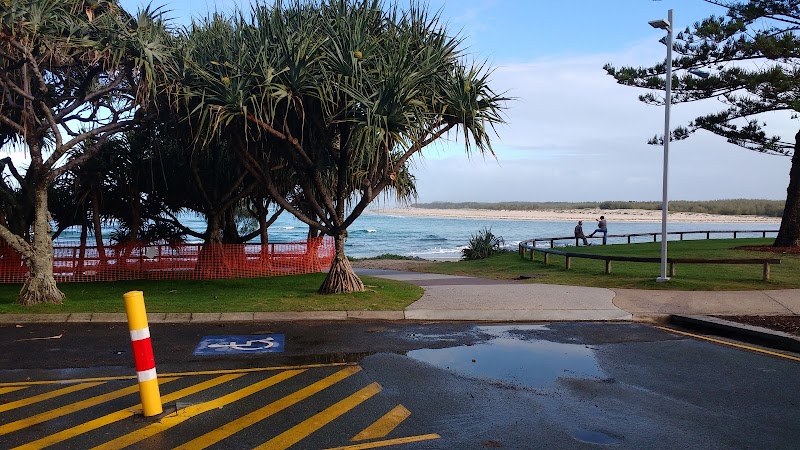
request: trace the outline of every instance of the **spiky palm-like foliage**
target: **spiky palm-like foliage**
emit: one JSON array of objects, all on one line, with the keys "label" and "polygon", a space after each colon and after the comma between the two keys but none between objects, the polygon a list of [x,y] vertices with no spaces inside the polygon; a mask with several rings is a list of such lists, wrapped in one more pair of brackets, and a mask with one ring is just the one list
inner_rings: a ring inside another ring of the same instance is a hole
[{"label": "spiky palm-like foliage", "polygon": [[11,140],[21,144],[31,161],[25,175],[33,205],[32,243],[0,224],[0,237],[27,258],[31,275],[23,286],[18,301],[23,304],[60,303],[64,297],[56,286],[52,271],[53,256],[48,217],[48,186],[63,173],[93,157],[96,146],[80,146],[84,142],[90,140],[101,144],[111,136],[136,122],[138,105],[145,103],[152,94],[155,80],[163,79],[159,62],[169,57],[169,36],[158,14],[146,9],[134,18],[113,1],[51,0],[20,0],[4,4],[0,10],[0,142]]},{"label": "spiky palm-like foliage", "polygon": [[466,260],[471,260],[484,259],[497,253],[501,252],[504,241],[502,237],[494,235],[489,227],[484,229],[473,235],[469,239],[467,247],[462,250],[462,257]]},{"label": "spiky palm-like foliage", "polygon": [[[389,192],[404,201],[416,194],[409,165],[429,144],[450,136],[461,136],[466,151],[492,155],[490,136],[494,124],[503,122],[501,114],[505,99],[489,87],[489,69],[481,64],[468,64],[461,53],[460,42],[424,7],[414,4],[405,9],[379,0],[325,0],[318,2],[291,1],[256,5],[247,17],[241,13],[229,20],[218,15],[191,27],[184,46],[185,65],[173,90],[183,106],[197,117],[198,129],[208,140],[217,133],[232,137],[243,162],[277,203],[318,232],[335,237],[336,257],[320,292],[329,293],[364,290],[361,281],[355,276],[343,252],[347,229],[374,199]],[[293,177],[302,194],[299,202],[293,202],[277,187],[276,176]]]}]

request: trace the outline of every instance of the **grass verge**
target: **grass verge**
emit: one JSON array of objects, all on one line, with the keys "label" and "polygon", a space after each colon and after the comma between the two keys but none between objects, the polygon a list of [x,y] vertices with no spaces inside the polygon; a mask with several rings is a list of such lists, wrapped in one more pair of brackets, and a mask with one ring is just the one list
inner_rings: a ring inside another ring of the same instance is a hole
[{"label": "grass verge", "polygon": [[[526,282],[612,288],[628,288],[662,290],[705,290],[709,291],[777,289],[800,288],[800,255],[783,255],[765,252],[737,250],[738,246],[762,246],[771,245],[772,239],[714,239],[710,240],[669,241],[668,252],[669,257],[702,258],[782,258],[782,264],[771,266],[771,280],[766,282],[762,280],[762,266],[755,265],[676,264],[676,276],[667,283],[654,282],[660,271],[659,263],[612,262],[612,273],[606,275],[604,261],[573,258],[570,271],[565,270],[565,257],[551,255],[549,265],[545,266],[542,261],[542,253],[537,253],[533,262],[522,258],[515,252],[507,252],[482,260],[435,263],[421,265],[414,270],[426,272],[500,279],[512,279],[521,276],[531,276]],[[623,256],[660,257],[660,243],[642,243],[584,247],[564,247],[563,250],[592,254]]]},{"label": "grass verge", "polygon": [[347,294],[325,295],[316,294],[324,279],[325,274],[312,274],[262,278],[217,280],[152,280],[81,283],[63,283],[58,286],[67,295],[63,305],[38,305],[31,307],[22,307],[15,303],[21,284],[0,284],[0,313],[26,313],[125,312],[121,294],[133,290],[143,290],[148,312],[251,312],[373,310],[401,310],[422,296],[423,289],[413,284],[372,277],[361,277],[367,288],[366,292]]}]

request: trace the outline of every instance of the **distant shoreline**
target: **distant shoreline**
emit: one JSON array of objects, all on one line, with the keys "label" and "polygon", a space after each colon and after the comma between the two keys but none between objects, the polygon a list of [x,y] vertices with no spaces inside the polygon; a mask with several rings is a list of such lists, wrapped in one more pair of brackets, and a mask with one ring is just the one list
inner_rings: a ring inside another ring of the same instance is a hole
[{"label": "distant shoreline", "polygon": [[[518,210],[460,209],[440,209],[407,207],[405,208],[373,208],[366,210],[364,214],[370,214],[409,217],[451,218],[484,219],[537,221],[575,221],[582,220],[590,227],[601,214],[610,222],[653,223],[661,223],[661,210],[623,209],[602,210],[597,208],[587,209],[541,210],[522,211]],[[749,215],[721,215],[700,213],[678,212],[669,212],[668,222],[681,223],[755,223],[778,224],[782,221],[780,217],[757,216]]]}]

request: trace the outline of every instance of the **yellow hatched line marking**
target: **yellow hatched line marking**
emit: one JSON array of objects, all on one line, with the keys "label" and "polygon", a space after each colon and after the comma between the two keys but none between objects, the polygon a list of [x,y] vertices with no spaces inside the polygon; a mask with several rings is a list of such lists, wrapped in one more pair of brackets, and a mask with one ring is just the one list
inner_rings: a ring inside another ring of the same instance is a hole
[{"label": "yellow hatched line marking", "polygon": [[0,388],[0,395],[12,392],[26,388],[28,386],[19,386],[17,387],[10,387]]},{"label": "yellow hatched line marking", "polygon": [[372,442],[332,448],[326,450],[359,450],[377,448],[423,441],[428,440],[439,439],[442,437],[437,434],[425,434],[427,435],[422,435]]},{"label": "yellow hatched line marking", "polygon": [[229,404],[286,380],[305,371],[306,370],[294,370],[283,372],[244,388],[210,401],[184,408],[145,427],[93,448],[92,450],[111,450],[125,448],[180,424],[189,419],[198,415]]},{"label": "yellow hatched line marking", "polygon": [[674,333],[688,336],[733,347],[770,355],[779,357],[795,361],[800,361],[800,358],[793,356],[749,346],[725,341],[704,336],[681,331],[665,327],[656,326],[656,328]]},{"label": "yellow hatched line marking", "polygon": [[311,396],[345,379],[361,370],[359,366],[349,366],[329,376],[261,408],[224,425],[217,429],[194,439],[174,449],[175,450],[197,450],[206,448],[234,434]]},{"label": "yellow hatched line marking", "polygon": [[20,386],[24,387],[42,385],[62,384],[73,383],[96,382],[116,381],[135,380],[137,376],[132,376],[99,377],[88,378],[57,380],[37,381],[15,382],[10,382],[0,383],[0,387],[10,386],[8,387]]},{"label": "yellow hatched line marking", "polygon": [[[140,405],[134,405],[128,408],[117,411],[95,419],[74,427],[66,429],[38,440],[26,444],[13,450],[32,449],[38,449],[64,441],[79,435],[121,420],[127,419],[134,415],[133,409]],[[161,396],[162,403],[170,402],[235,379],[245,375],[246,374],[231,374],[221,376],[177,391],[172,393]]]},{"label": "yellow hatched line marking", "polygon": [[377,383],[373,383],[309,418],[254,449],[255,450],[283,450],[288,448],[300,441],[342,415],[346,413],[381,391],[381,386]]},{"label": "yellow hatched line marking", "polygon": [[[159,377],[179,377],[201,375],[218,375],[236,373],[247,373],[269,371],[278,371],[300,369],[305,369],[331,367],[353,366],[357,363],[328,363],[326,364],[316,364],[251,368],[201,371],[168,373],[163,374],[159,373]],[[0,383],[0,388],[8,386],[10,387],[55,384],[74,383],[104,381],[115,381],[136,379],[136,375],[132,376],[101,377],[60,380],[35,381],[31,382],[8,382]]]},{"label": "yellow hatched line marking", "polygon": [[224,370],[202,371],[175,373],[164,374],[164,376],[179,376],[202,375],[230,373],[247,373],[269,371],[277,371],[303,369],[349,366],[355,366],[357,363],[327,363],[323,364],[313,364],[303,365],[283,366],[269,367],[253,368],[231,369]]},{"label": "yellow hatched line marking", "polygon": [[[46,412],[22,419],[0,426],[0,435],[4,435],[43,422],[103,403],[104,402],[138,392],[138,385],[134,385],[129,387],[60,407]],[[159,384],[175,380],[177,378],[159,378]]]},{"label": "yellow hatched line marking", "polygon": [[75,385],[26,398],[0,405],[0,412],[4,412],[10,410],[26,406],[63,395],[97,386],[104,383],[99,382],[95,383],[88,383]]},{"label": "yellow hatched line marking", "polygon": [[401,423],[411,415],[411,412],[401,405],[398,405],[390,411],[356,435],[350,441],[356,441],[376,439],[385,437]]}]

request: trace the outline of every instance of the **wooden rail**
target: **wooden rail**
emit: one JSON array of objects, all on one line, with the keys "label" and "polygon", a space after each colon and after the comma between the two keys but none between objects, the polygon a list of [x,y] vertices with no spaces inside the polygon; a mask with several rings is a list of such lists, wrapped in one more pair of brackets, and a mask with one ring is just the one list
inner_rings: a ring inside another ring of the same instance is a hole
[{"label": "wooden rail", "polygon": [[[733,231],[717,230],[710,230],[708,231],[682,231],[668,232],[667,235],[678,236],[680,241],[684,240],[684,235],[702,234],[706,234],[706,239],[710,239],[712,234],[732,234],[733,239],[737,239],[739,234],[748,233],[752,234],[757,233],[761,233],[763,238],[767,238],[767,233],[778,233],[778,230],[737,230]],[[528,243],[536,244],[538,242],[550,242],[550,248],[555,248],[555,241],[574,240],[577,247],[580,239],[573,236],[567,236],[565,237],[536,238],[520,242],[521,244]],[[629,245],[632,237],[652,236],[653,242],[657,242],[662,233],[660,232],[651,232],[649,233],[639,233],[627,234],[607,235],[605,239],[612,238],[626,238]],[[596,237],[591,238],[587,236],[587,239],[602,239],[602,233]]]},{"label": "wooden rail", "polygon": [[[533,239],[520,242],[519,247],[520,256],[524,258],[526,249],[530,251],[530,260],[534,262],[534,256],[537,251],[543,254],[543,263],[547,265],[549,261],[549,255],[553,254],[566,257],[565,267],[568,271],[571,267],[571,258],[579,258],[601,260],[605,261],[605,273],[611,273],[612,261],[627,262],[661,263],[660,257],[647,257],[617,256],[590,254],[553,249],[554,242],[559,240],[572,239],[576,240],[576,247],[579,240],[572,237],[554,237],[556,238]],[[722,258],[668,258],[670,276],[675,277],[675,267],[676,263],[700,264],[762,264],[762,279],[767,282],[770,277],[770,264],[781,264],[781,258],[744,258],[740,259]],[[738,233],[762,233],[765,238],[767,233],[777,233],[773,230],[756,230],[752,231],[739,230],[735,231],[694,231],[672,232],[667,234],[680,234],[683,241],[683,234],[706,234],[708,240],[712,233],[734,234],[734,240]],[[611,237],[627,237],[630,244],[630,237],[655,235],[657,237],[662,233],[639,233],[637,234],[607,236]],[[550,241],[551,248],[536,248],[536,242],[547,242]]]}]

